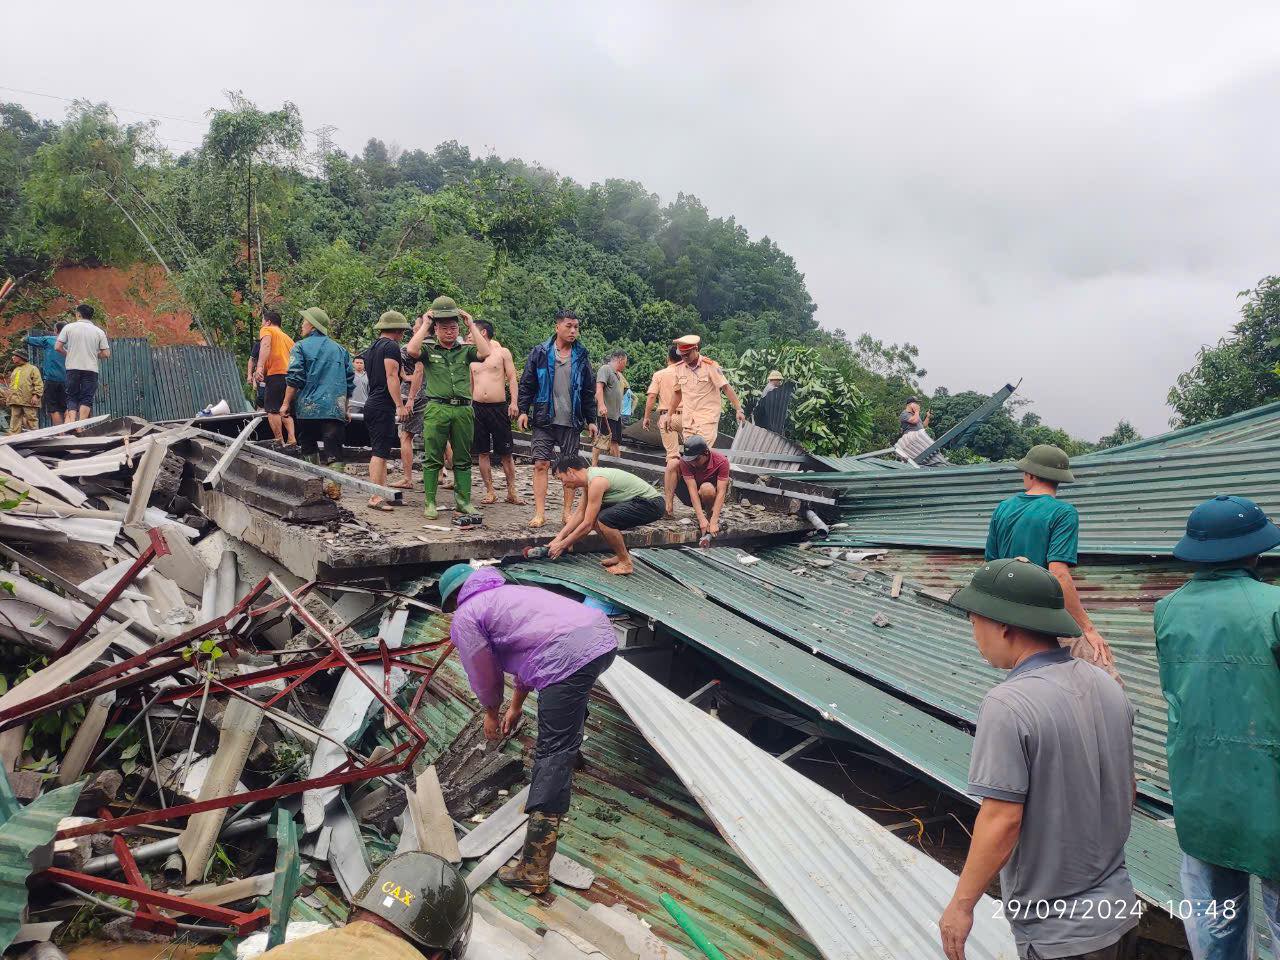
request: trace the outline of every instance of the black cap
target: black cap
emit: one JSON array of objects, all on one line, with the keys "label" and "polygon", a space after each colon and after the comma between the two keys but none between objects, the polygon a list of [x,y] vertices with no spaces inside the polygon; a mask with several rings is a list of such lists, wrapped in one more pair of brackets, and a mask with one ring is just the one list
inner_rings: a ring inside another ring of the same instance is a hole
[{"label": "black cap", "polygon": [[707,443],[703,437],[696,435],[688,437],[684,445],[682,459],[687,462],[692,461],[699,457],[710,453],[710,449]]}]

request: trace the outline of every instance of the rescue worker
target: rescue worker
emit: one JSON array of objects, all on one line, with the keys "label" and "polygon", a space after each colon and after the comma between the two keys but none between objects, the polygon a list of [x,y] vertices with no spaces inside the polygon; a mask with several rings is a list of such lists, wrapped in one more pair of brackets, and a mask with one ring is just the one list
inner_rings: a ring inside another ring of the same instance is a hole
[{"label": "rescue worker", "polygon": [[[387,462],[398,449],[397,422],[408,414],[403,404],[400,384],[402,339],[410,325],[404,315],[393,309],[382,314],[375,326],[378,336],[365,351],[369,389],[368,398],[363,413],[371,450],[369,478],[372,483],[385,485],[387,478]],[[368,504],[373,509],[389,512],[393,508],[375,493]]]},{"label": "rescue worker", "polygon": [[261,960],[445,960],[464,959],[472,932],[473,910],[470,893],[457,868],[435,854],[414,851],[392,855],[372,872],[352,900],[352,910],[347,924],[280,945],[262,955]]},{"label": "rescue worker", "polygon": [[1189,515],[1185,535],[1172,551],[1176,558],[1196,565],[1197,571],[1183,587],[1156,603],[1154,620],[1161,685],[1168,707],[1167,757],[1176,832],[1183,855],[1181,873],[1184,925],[1195,960],[1244,960],[1257,956],[1251,919],[1250,875],[1260,878],[1263,909],[1274,943],[1280,943],[1280,589],[1258,578],[1259,555],[1280,545],[1280,531],[1254,502],[1242,497],[1222,495],[1198,505]]},{"label": "rescue worker", "polygon": [[[682,414],[682,427],[684,436],[697,435],[703,437],[709,446],[714,447],[718,434],[721,411],[721,393],[728,398],[739,424],[744,423],[746,419],[738,396],[721,371],[719,365],[700,356],[700,336],[689,335],[676,339],[674,343],[684,362],[676,367],[676,387],[668,417],[678,412]],[[659,430],[663,429],[663,421],[660,417]]]},{"label": "rescue worker", "polygon": [[669,517],[673,511],[673,500],[678,497],[683,504],[694,509],[701,535],[717,536],[720,531],[720,516],[728,495],[731,479],[730,463],[725,455],[711,449],[703,438],[695,435],[688,438],[681,459],[668,462],[664,478],[665,513]]},{"label": "rescue worker", "polygon": [[57,337],[67,325],[69,321],[61,320],[56,323],[54,335],[43,335],[31,334],[26,337],[27,347],[36,347],[42,349],[41,364],[41,373],[44,383],[43,407],[52,425],[59,425],[63,422],[66,406],[66,356],[56,350]]},{"label": "rescue worker", "polygon": [[949,601],[968,613],[978,651],[994,668],[1010,672],[986,694],[979,710],[966,793],[981,799],[966,861],[938,927],[948,960],[963,960],[976,904],[998,874],[1005,909],[1021,958],[1054,957],[1063,960],[1130,960],[1135,954],[1140,907],[1124,860],[1135,797],[1132,709],[1122,689],[1095,665],[1073,658],[1057,638],[1079,634],[1080,627],[1066,609],[1058,579],[1023,556],[989,561]]},{"label": "rescue worker", "polygon": [[259,333],[259,357],[255,370],[258,383],[264,386],[264,405],[273,435],[277,441],[291,446],[297,443],[295,426],[291,418],[280,414],[286,390],[286,377],[290,355],[295,343],[282,329],[280,316],[277,311],[268,309],[263,312],[263,323]]},{"label": "rescue worker", "polygon": [[[538,728],[526,812],[530,814],[525,845],[518,864],[498,871],[500,882],[535,895],[545,893],[550,884],[550,864],[557,847],[560,822],[569,809],[573,771],[579,763],[589,696],[597,678],[613,663],[619,645],[612,624],[600,610],[536,586],[508,585],[500,572],[490,566],[477,570],[466,564],[454,564],[443,573],[439,581],[442,605],[446,610],[457,593],[449,632],[473,690],[484,709],[484,729],[487,739],[496,742],[516,729],[529,690],[538,691],[537,718]],[[514,676],[514,695],[506,710],[502,710],[506,673]]]},{"label": "rescue worker", "polygon": [[[528,526],[538,529],[546,524],[545,505],[551,463],[554,458],[578,454],[582,429],[586,426],[593,441],[597,435],[595,381],[587,349],[578,343],[579,322],[574,310],[559,310],[556,315],[555,331],[549,339],[531,350],[519,383],[519,427],[523,432],[533,426],[531,452],[534,468],[533,482],[535,510]],[[562,519],[567,522],[573,511],[574,495],[572,490],[565,489]]]},{"label": "rescue worker", "polygon": [[10,422],[8,431],[11,435],[38,428],[38,415],[44,390],[44,382],[39,369],[30,363],[26,349],[20,347],[13,350],[11,357],[14,367],[6,393]]},{"label": "rescue worker", "polygon": [[682,356],[673,343],[669,348],[668,365],[653,374],[647,392],[642,424],[643,429],[649,430],[653,422],[653,412],[657,409],[660,439],[665,450],[668,463],[679,459],[680,453],[682,423],[679,414],[668,414],[674,397],[676,382],[676,367],[682,363]]},{"label": "rescue worker", "polygon": [[[425,315],[427,322],[420,325],[404,350],[410,358],[420,359],[423,366],[423,391],[427,404],[423,417],[423,472],[425,496],[424,517],[434,519],[439,515],[436,501],[440,470],[444,466],[445,444],[451,445],[455,483],[455,512],[466,515],[476,515],[480,512],[471,504],[471,457],[474,434],[470,363],[487,359],[490,351],[489,339],[473,322],[470,314],[460,309],[452,298],[441,296],[435,299]],[[459,316],[466,322],[471,343],[463,343],[459,337]],[[428,335],[433,336],[433,342],[426,344]]]},{"label": "rescue worker", "polygon": [[570,492],[580,488],[584,491],[582,501],[557,536],[548,546],[548,555],[554,560],[594,530],[614,553],[601,563],[611,575],[630,575],[635,571],[621,532],[661,519],[665,513],[662,494],[641,478],[622,469],[592,467],[579,454],[560,458],[555,468],[557,477]]},{"label": "rescue worker", "polygon": [[313,462],[321,463],[316,441],[323,441],[323,463],[333,464],[341,452],[350,415],[350,400],[355,384],[355,373],[350,354],[328,336],[329,316],[318,306],[301,311],[301,337],[290,352],[286,376],[286,390],[280,410],[283,418],[297,419],[296,430],[302,456]]},{"label": "rescue worker", "polygon": [[1077,561],[1079,519],[1076,507],[1055,497],[1059,484],[1075,482],[1067,453],[1054,445],[1035,445],[1015,464],[1022,472],[1024,491],[1001,502],[991,515],[985,553],[986,561],[1021,556],[1046,569],[1060,582],[1067,608],[1081,629],[1084,639],[1072,645],[1073,654],[1098,664],[1118,679],[1111,650],[1088,616],[1079,597],[1072,574]]},{"label": "rescue worker", "polygon": [[593,444],[592,465],[597,467],[601,452],[606,452],[615,458],[619,456],[622,431],[622,410],[625,379],[622,374],[629,362],[626,351],[616,350],[609,355],[599,369],[596,379],[596,402],[598,414],[598,432]]}]

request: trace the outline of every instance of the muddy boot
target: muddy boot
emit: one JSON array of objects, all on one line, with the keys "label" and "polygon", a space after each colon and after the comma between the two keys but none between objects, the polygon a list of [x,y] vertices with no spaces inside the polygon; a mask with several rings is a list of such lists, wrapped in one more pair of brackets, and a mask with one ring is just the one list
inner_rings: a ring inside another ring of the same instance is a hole
[{"label": "muddy boot", "polygon": [[530,815],[524,849],[520,859],[515,865],[501,867],[496,875],[505,886],[524,891],[532,895],[540,895],[546,892],[550,885],[550,864],[555,854],[561,817],[535,812]]},{"label": "muddy boot", "polygon": [[438,471],[424,471],[424,484],[425,502],[423,514],[426,519],[433,520],[438,519],[438,512],[436,503],[438,480]]},{"label": "muddy boot", "polygon": [[480,511],[471,504],[471,468],[454,470],[455,484],[455,508],[456,512],[463,515],[478,516]]}]

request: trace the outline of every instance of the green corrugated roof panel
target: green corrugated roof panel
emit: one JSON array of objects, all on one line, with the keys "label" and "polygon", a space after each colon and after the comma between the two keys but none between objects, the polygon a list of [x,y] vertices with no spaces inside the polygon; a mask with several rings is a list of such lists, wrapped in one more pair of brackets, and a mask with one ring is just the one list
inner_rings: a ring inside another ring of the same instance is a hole
[{"label": "green corrugated roof panel", "polygon": [[61,819],[70,815],[79,796],[83,783],[76,783],[46,793],[15,812],[0,827],[0,950],[8,948],[21,925],[28,896],[27,879],[32,872],[31,853],[52,840]]},{"label": "green corrugated roof panel", "polygon": [[[644,566],[657,550],[633,551],[641,561],[632,577],[609,576],[591,557],[517,565],[507,571],[521,581],[557,584],[606,599],[660,622],[714,657],[737,665],[739,672],[802,708],[819,711],[825,722],[838,724],[896,756],[955,793],[964,796],[972,737],[871,685],[862,682],[787,643],[780,648],[774,635]],[[1181,856],[1172,828],[1136,811],[1126,855],[1136,890],[1152,904],[1179,899],[1178,873]],[[820,704],[827,696],[831,699],[824,709]]]},{"label": "green corrugated roof panel", "polygon": [[[592,698],[583,751],[587,767],[575,774],[574,795],[559,850],[595,871],[595,882],[587,891],[555,890],[580,906],[621,903],[645,920],[659,936],[688,954],[688,941],[657,901],[662,892],[698,906],[708,936],[732,957],[818,958],[819,954],[777,899],[721,837],[697,802],[603,689],[597,689]],[[422,726],[432,737],[421,763],[430,763],[456,737],[478,706],[455,657],[439,671],[418,715]],[[529,899],[491,880],[478,892],[519,922],[534,928],[538,922],[528,915]],[[536,727],[536,694],[527,701],[525,732],[506,748],[530,758]],[[430,620],[415,619],[406,634],[406,643],[430,636]]]},{"label": "green corrugated roof panel", "polygon": [[[1082,462],[1073,469],[1078,481],[1059,488],[1059,497],[1079,508],[1081,554],[1167,557],[1183,532],[1190,509],[1207,498],[1226,492],[1251,497],[1270,513],[1280,512],[1280,489],[1274,479],[1280,469],[1280,442],[1174,449]],[[843,518],[850,526],[837,530],[832,542],[866,545],[907,545],[983,549],[990,515],[1001,500],[1022,490],[1020,472],[1010,464],[874,474],[808,474],[804,479],[831,485],[839,491]]]},{"label": "green corrugated roof panel", "polygon": [[1135,452],[1178,447],[1197,447],[1260,442],[1280,439],[1280,401],[1261,406],[1226,417],[1171,431],[1152,437],[1089,454],[1077,460],[1095,460],[1127,455]]},{"label": "green corrugated roof panel", "polygon": [[[99,389],[95,404],[95,413],[116,416],[134,416],[153,421],[191,418],[205,407],[225,398],[233,412],[246,412],[253,409],[244,398],[242,372],[233,354],[222,348],[203,346],[153,346],[146,338],[117,338],[110,340],[111,356],[101,362]],[[33,360],[38,363],[41,351],[33,349]]]}]

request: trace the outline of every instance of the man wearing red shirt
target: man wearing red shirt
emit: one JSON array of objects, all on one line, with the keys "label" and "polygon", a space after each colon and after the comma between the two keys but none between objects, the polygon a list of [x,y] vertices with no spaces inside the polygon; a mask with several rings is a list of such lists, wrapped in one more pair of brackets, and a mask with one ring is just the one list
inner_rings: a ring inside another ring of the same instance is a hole
[{"label": "man wearing red shirt", "polygon": [[718,535],[720,514],[730,485],[730,464],[726,456],[711,449],[703,437],[695,435],[687,439],[681,459],[668,461],[664,482],[666,511],[669,516],[673,508],[673,497],[678,497],[682,503],[693,508],[698,519],[701,534]]}]

